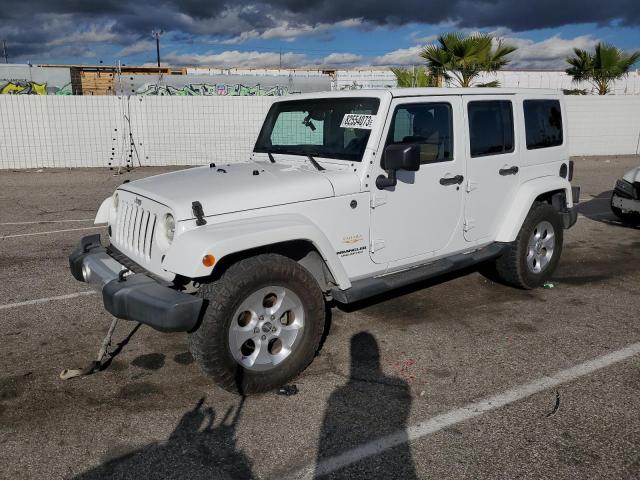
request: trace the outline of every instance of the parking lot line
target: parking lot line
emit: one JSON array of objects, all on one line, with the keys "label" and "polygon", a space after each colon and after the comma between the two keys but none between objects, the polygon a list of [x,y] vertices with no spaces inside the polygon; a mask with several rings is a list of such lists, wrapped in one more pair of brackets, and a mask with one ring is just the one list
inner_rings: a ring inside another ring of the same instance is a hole
[{"label": "parking lot line", "polygon": [[44,235],[48,234],[69,232],[104,228],[102,224],[101,226],[87,227],[71,229],[56,230],[52,231],[40,232],[20,234],[16,234],[10,235],[0,236],[0,240],[12,238],[31,236]]},{"label": "parking lot line", "polygon": [[328,458],[315,465],[310,465],[293,474],[290,478],[295,479],[310,479],[316,476],[326,475],[370,457],[380,454],[399,445],[419,439],[459,423],[463,422],[524,399],[543,391],[580,378],[627,359],[640,353],[640,341],[616,351],[557,372],[551,375],[542,377],[527,384],[520,385],[485,399],[470,403],[465,406],[425,420],[406,429],[389,435],[346,451],[340,455]]},{"label": "parking lot line", "polygon": [[92,295],[98,292],[94,291],[84,291],[71,294],[56,296],[13,303],[2,305],[0,305],[0,310],[2,310],[32,305],[36,304],[45,303],[50,301],[63,300],[75,298],[82,296]]},{"label": "parking lot line", "polygon": [[0,226],[4,226],[27,225],[38,224],[61,223],[84,222],[94,221],[94,219],[71,219],[67,220],[42,220],[38,221],[18,222],[6,222],[0,223]]}]

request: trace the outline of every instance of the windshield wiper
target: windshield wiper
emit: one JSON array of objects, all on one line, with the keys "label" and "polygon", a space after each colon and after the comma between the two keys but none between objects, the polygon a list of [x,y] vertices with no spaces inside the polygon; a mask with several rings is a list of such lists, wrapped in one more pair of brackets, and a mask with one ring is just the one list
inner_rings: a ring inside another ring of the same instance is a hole
[{"label": "windshield wiper", "polygon": [[320,165],[313,157],[312,155],[308,154],[307,153],[307,157],[316,169],[319,171],[325,170],[325,168]]},{"label": "windshield wiper", "polygon": [[271,152],[267,152],[268,157],[271,163],[276,163],[276,162]]}]

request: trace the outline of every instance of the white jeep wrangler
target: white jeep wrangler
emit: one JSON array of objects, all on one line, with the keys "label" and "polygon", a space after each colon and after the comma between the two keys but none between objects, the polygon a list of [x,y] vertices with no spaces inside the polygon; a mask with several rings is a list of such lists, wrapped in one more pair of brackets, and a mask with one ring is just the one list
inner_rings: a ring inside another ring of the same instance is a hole
[{"label": "white jeep wrangler", "polygon": [[69,259],[74,278],[94,285],[102,291],[105,308],[115,317],[141,322],[161,331],[188,331],[191,351],[201,368],[225,389],[246,394],[276,388],[299,374],[314,358],[324,330],[327,301],[350,303],[472,264],[488,265],[501,280],[522,289],[541,286],[557,267],[563,244],[563,231],[576,223],[578,188],[570,185],[573,166],[568,157],[565,111],[561,94],[545,90],[471,89],[432,88],[364,91],[299,95],[278,99],[269,110],[250,158],[243,164],[216,164],[164,174],[121,185],[99,208],[95,223],[108,223],[108,245],[103,246],[99,235],[84,237]]}]

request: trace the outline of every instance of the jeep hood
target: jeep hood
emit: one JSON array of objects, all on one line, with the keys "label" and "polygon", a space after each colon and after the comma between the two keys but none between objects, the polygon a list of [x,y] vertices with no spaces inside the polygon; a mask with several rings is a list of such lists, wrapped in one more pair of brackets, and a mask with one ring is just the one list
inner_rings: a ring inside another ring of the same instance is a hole
[{"label": "jeep hood", "polygon": [[219,164],[214,167],[196,167],[150,177],[124,184],[118,188],[164,204],[174,211],[177,220],[193,219],[192,202],[199,201],[202,205],[205,216],[209,216],[318,199],[358,192],[360,188],[360,182],[352,168],[332,165],[325,170],[319,171],[300,162],[293,163],[283,163],[250,162],[233,164]]},{"label": "jeep hood", "polygon": [[638,182],[640,182],[640,167],[637,167],[631,170],[630,170],[624,174],[623,179],[631,183]]}]

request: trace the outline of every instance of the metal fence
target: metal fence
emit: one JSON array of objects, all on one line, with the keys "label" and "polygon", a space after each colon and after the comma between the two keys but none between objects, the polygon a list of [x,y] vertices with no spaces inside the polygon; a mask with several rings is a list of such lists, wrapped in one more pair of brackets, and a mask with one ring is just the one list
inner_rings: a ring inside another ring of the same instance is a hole
[{"label": "metal fence", "polygon": [[188,165],[240,161],[249,155],[263,119],[273,99],[268,97],[156,97],[14,96],[0,96],[0,169],[18,169],[52,167],[120,167],[144,165]]}]

